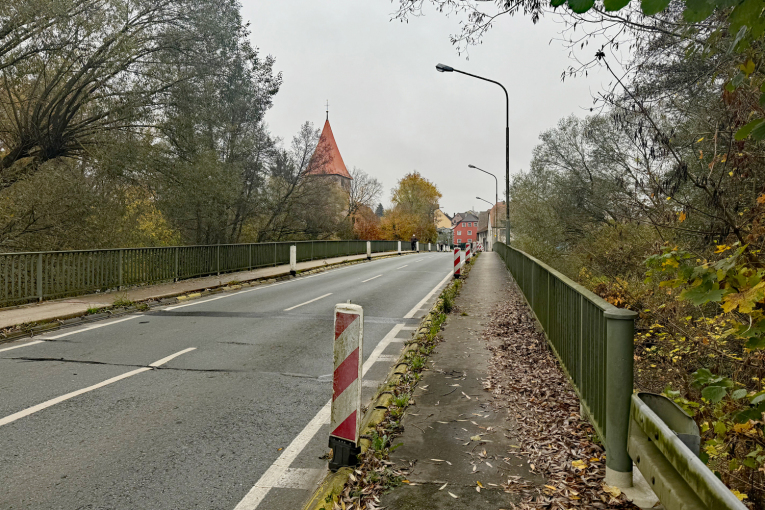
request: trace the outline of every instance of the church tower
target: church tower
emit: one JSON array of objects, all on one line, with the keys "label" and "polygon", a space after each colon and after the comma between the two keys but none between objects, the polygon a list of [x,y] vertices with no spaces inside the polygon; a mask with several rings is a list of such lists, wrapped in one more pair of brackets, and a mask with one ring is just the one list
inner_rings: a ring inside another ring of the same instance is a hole
[{"label": "church tower", "polygon": [[327,116],[317,147],[309,163],[306,175],[322,175],[331,176],[345,191],[349,190],[352,178],[347,169],[340,153],[336,142]]}]

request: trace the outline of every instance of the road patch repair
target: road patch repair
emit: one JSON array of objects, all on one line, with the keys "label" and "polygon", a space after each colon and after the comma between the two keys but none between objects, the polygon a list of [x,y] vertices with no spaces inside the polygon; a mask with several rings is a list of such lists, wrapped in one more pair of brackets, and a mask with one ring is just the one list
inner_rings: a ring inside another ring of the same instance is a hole
[{"label": "road patch repair", "polygon": [[[465,264],[461,280],[454,282],[443,294],[394,369],[362,425],[360,465],[329,475],[304,510],[365,509],[409,510],[426,508],[473,509],[508,509],[635,508],[618,489],[605,485],[605,452],[590,424],[579,415],[579,400],[546,343],[514,282],[496,253],[485,253]],[[443,328],[444,318],[453,301],[454,308]]]}]

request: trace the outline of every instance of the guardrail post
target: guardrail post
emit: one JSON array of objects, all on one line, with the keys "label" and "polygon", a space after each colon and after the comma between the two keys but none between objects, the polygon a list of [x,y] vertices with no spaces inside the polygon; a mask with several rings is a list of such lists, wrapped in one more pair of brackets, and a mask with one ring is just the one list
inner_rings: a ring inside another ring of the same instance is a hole
[{"label": "guardrail post", "polygon": [[43,263],[43,255],[41,252],[38,256],[37,265],[37,287],[38,301],[43,301],[43,277],[42,273]]},{"label": "guardrail post", "polygon": [[251,270],[252,268],[252,251],[253,245],[250,243],[248,246],[248,269]]},{"label": "guardrail post", "polygon": [[624,309],[613,309],[603,312],[606,319],[606,428],[606,484],[623,488],[632,487],[632,461],[627,451],[631,396],[633,391],[634,320],[638,313]]},{"label": "guardrail post", "polygon": [[398,241],[398,254],[401,255],[401,241]]},{"label": "guardrail post", "polygon": [[371,259],[372,257],[371,241],[367,241],[366,243],[367,255],[367,259]]},{"label": "guardrail post", "polygon": [[220,275],[220,246],[218,243],[216,251],[216,265],[217,275]]},{"label": "guardrail post", "polygon": [[175,247],[174,252],[174,277],[175,281],[179,281],[179,247]]},{"label": "guardrail post", "polygon": [[[580,323],[578,344],[579,352],[578,367],[575,375],[576,377],[575,381],[577,385],[581,387],[583,385],[584,371],[584,354],[585,350],[584,341],[585,306],[585,299],[583,295],[580,295],[579,299],[580,305],[580,315],[579,319]],[[583,418],[585,416],[584,407],[580,402],[580,414]]]},{"label": "guardrail post", "polygon": [[121,290],[123,286],[123,270],[124,250],[120,248],[118,256],[118,290]]},{"label": "guardrail post", "polygon": [[290,274],[294,276],[295,274],[296,276],[296,245],[290,245],[290,262],[289,260],[290,268]]}]

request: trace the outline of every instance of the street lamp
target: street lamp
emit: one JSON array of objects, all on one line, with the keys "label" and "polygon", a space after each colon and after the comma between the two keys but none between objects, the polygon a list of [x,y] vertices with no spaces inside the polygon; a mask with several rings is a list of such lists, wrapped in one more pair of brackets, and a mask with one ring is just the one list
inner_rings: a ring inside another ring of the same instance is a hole
[{"label": "street lamp", "polygon": [[505,228],[506,234],[506,242],[509,238],[509,95],[505,87],[500,83],[496,81],[452,68],[454,67],[438,63],[436,66],[437,71],[442,72],[455,72],[469,76],[498,85],[503,89],[506,97],[506,201],[508,201],[506,205],[506,224]]},{"label": "street lamp", "polygon": [[493,207],[492,203],[487,200],[480,197],[476,197],[476,199],[483,201],[489,204],[491,207],[488,213],[488,234],[487,241],[491,241],[491,245],[487,244],[486,248],[487,250],[491,249],[493,252],[493,238],[490,236],[492,235],[491,228],[491,210]]},{"label": "street lamp", "polygon": [[478,170],[491,176],[495,179],[495,204],[498,204],[498,182],[497,177],[493,174],[475,166],[469,163],[468,167],[474,169]]}]

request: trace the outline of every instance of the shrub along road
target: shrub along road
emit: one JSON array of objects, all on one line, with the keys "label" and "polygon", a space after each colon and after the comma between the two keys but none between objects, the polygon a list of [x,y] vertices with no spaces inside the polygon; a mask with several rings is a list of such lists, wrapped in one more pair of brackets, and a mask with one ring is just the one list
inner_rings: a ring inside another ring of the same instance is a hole
[{"label": "shrub along road", "polygon": [[452,262],[451,254],[427,253],[381,260],[157,309],[80,329],[56,331],[35,340],[0,345],[0,508],[222,508],[297,508],[323,476],[327,463],[317,457],[327,452],[326,405],[331,396],[332,348],[332,311],[335,303],[350,301],[365,308],[365,367],[364,398],[369,399],[413,329],[449,278]]}]

